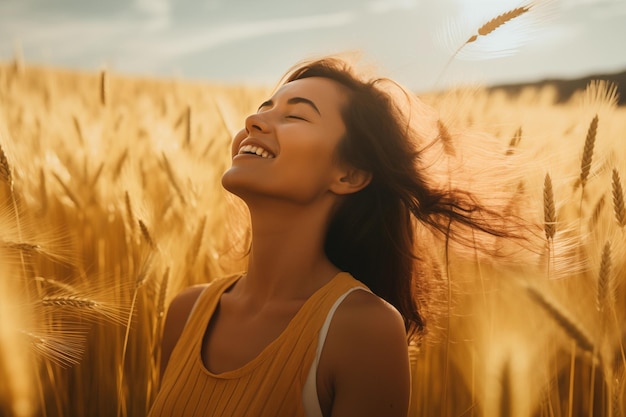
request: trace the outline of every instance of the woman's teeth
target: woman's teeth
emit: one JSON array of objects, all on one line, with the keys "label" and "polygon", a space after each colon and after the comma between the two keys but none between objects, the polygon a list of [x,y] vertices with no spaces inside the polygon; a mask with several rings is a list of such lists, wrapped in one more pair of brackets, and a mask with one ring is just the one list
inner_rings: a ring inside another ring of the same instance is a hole
[{"label": "woman's teeth", "polygon": [[263,158],[270,159],[274,158],[274,155],[270,153],[266,150],[260,147],[259,147],[252,145],[245,145],[239,149],[239,154],[255,154],[262,157]]}]

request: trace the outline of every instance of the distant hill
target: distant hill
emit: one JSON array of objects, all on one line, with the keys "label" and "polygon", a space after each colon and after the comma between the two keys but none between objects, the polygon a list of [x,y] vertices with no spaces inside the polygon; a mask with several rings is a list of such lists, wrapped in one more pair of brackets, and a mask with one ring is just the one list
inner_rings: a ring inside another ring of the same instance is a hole
[{"label": "distant hill", "polygon": [[563,102],[568,100],[576,90],[584,90],[591,80],[607,80],[617,85],[619,95],[617,103],[621,106],[626,105],[626,70],[619,73],[611,74],[592,75],[581,78],[568,80],[558,79],[548,79],[531,83],[509,84],[496,85],[490,88],[492,90],[504,90],[511,94],[518,94],[524,87],[531,86],[543,87],[547,85],[551,85],[555,86],[558,92],[558,102]]}]

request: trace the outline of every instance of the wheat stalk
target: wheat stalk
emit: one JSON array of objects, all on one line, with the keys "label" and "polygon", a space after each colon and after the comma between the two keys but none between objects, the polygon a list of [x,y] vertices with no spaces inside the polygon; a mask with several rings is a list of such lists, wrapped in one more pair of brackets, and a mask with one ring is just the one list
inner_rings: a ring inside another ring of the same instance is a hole
[{"label": "wheat stalk", "polygon": [[611,279],[610,275],[611,271],[611,247],[610,242],[606,242],[602,252],[597,288],[596,306],[599,312],[603,312],[606,304],[610,299],[611,283]]},{"label": "wheat stalk", "polygon": [[122,169],[122,168],[125,162],[128,157],[128,147],[126,147],[124,151],[118,159],[113,170],[113,175],[114,179],[118,179]]},{"label": "wheat stalk", "polygon": [[568,317],[568,315],[550,301],[537,289],[531,286],[527,286],[527,291],[531,299],[544,309],[560,326],[568,335],[576,341],[579,347],[588,352],[594,352],[595,346],[590,336],[582,328],[577,325],[575,321]]},{"label": "wheat stalk", "polygon": [[556,214],[553,191],[552,182],[549,173],[547,173],[544,180],[543,198],[544,202],[544,228],[547,240],[553,239],[556,231]]},{"label": "wheat stalk", "polygon": [[615,217],[620,227],[624,227],[626,224],[626,209],[624,199],[624,195],[620,177],[619,173],[617,169],[613,169],[612,174],[612,186],[613,202]]},{"label": "wheat stalk", "polygon": [[203,217],[199,225],[196,233],[193,238],[192,244],[190,250],[189,265],[193,265],[196,260],[201,247],[204,233],[205,226],[207,218],[208,217],[204,216]]},{"label": "wheat stalk", "polygon": [[80,209],[82,205],[81,201],[79,199],[69,187],[60,177],[59,175],[54,172],[52,172],[53,177],[54,177],[61,186],[65,192],[68,197],[76,207],[78,209]]},{"label": "wheat stalk", "polygon": [[69,284],[54,279],[37,276],[33,279],[38,282],[39,282],[61,289],[70,293],[75,293],[77,292],[75,288]]},{"label": "wheat stalk", "polygon": [[92,191],[95,187],[103,171],[104,165],[104,163],[101,163],[98,168],[91,181],[90,182],[89,186]]},{"label": "wheat stalk", "polygon": [[163,160],[166,172],[169,180],[175,190],[180,198],[182,203],[186,205],[186,202],[182,190],[179,185],[172,168],[167,157],[165,153],[162,153]]},{"label": "wheat stalk", "polygon": [[165,311],[165,303],[167,292],[169,280],[170,268],[168,267],[165,272],[160,284],[159,293],[157,301],[156,308],[158,318],[163,318]]},{"label": "wheat stalk", "polygon": [[613,376],[610,384],[609,385],[611,393],[611,399],[612,417],[622,417],[623,413],[622,404],[626,397],[624,397],[624,380],[626,376],[626,372],[623,364],[616,366],[618,368],[613,370]]},{"label": "wheat stalk", "polygon": [[589,227],[588,225],[589,230],[594,230],[599,220],[606,203],[606,196],[604,193],[598,200],[593,209],[592,214],[589,221]]},{"label": "wheat stalk", "polygon": [[514,415],[513,398],[512,380],[511,375],[510,362],[511,361],[507,360],[502,370],[500,381],[501,388],[500,403],[500,411],[499,416],[503,417],[506,416],[510,416]]},{"label": "wheat stalk", "polygon": [[39,171],[39,186],[40,196],[41,210],[42,214],[46,213],[48,209],[48,197],[46,183],[45,173],[42,167]]},{"label": "wheat stalk", "polygon": [[581,161],[580,183],[584,190],[584,188],[587,182],[591,166],[598,124],[598,116],[596,115],[592,120],[588,129],[584,147],[583,155]]}]

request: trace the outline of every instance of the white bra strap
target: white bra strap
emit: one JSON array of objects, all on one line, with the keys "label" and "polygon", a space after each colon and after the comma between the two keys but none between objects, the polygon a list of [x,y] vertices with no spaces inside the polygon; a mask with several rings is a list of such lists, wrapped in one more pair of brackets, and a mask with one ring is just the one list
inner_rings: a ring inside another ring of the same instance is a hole
[{"label": "white bra strap", "polygon": [[331,322],[336,310],[349,294],[356,290],[361,290],[370,291],[366,288],[357,286],[349,289],[338,298],[330,309],[319,333],[317,348],[315,356],[303,388],[303,406],[306,417],[323,417],[319,401],[317,389],[317,370],[322,351]]}]

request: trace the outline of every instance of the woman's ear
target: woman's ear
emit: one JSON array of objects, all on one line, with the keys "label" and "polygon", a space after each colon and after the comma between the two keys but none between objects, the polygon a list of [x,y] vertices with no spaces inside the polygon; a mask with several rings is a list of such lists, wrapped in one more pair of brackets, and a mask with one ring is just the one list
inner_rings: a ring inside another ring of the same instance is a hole
[{"label": "woman's ear", "polygon": [[367,171],[351,167],[343,169],[342,173],[332,185],[330,190],[334,193],[341,195],[354,193],[366,187],[372,181],[372,174]]}]

